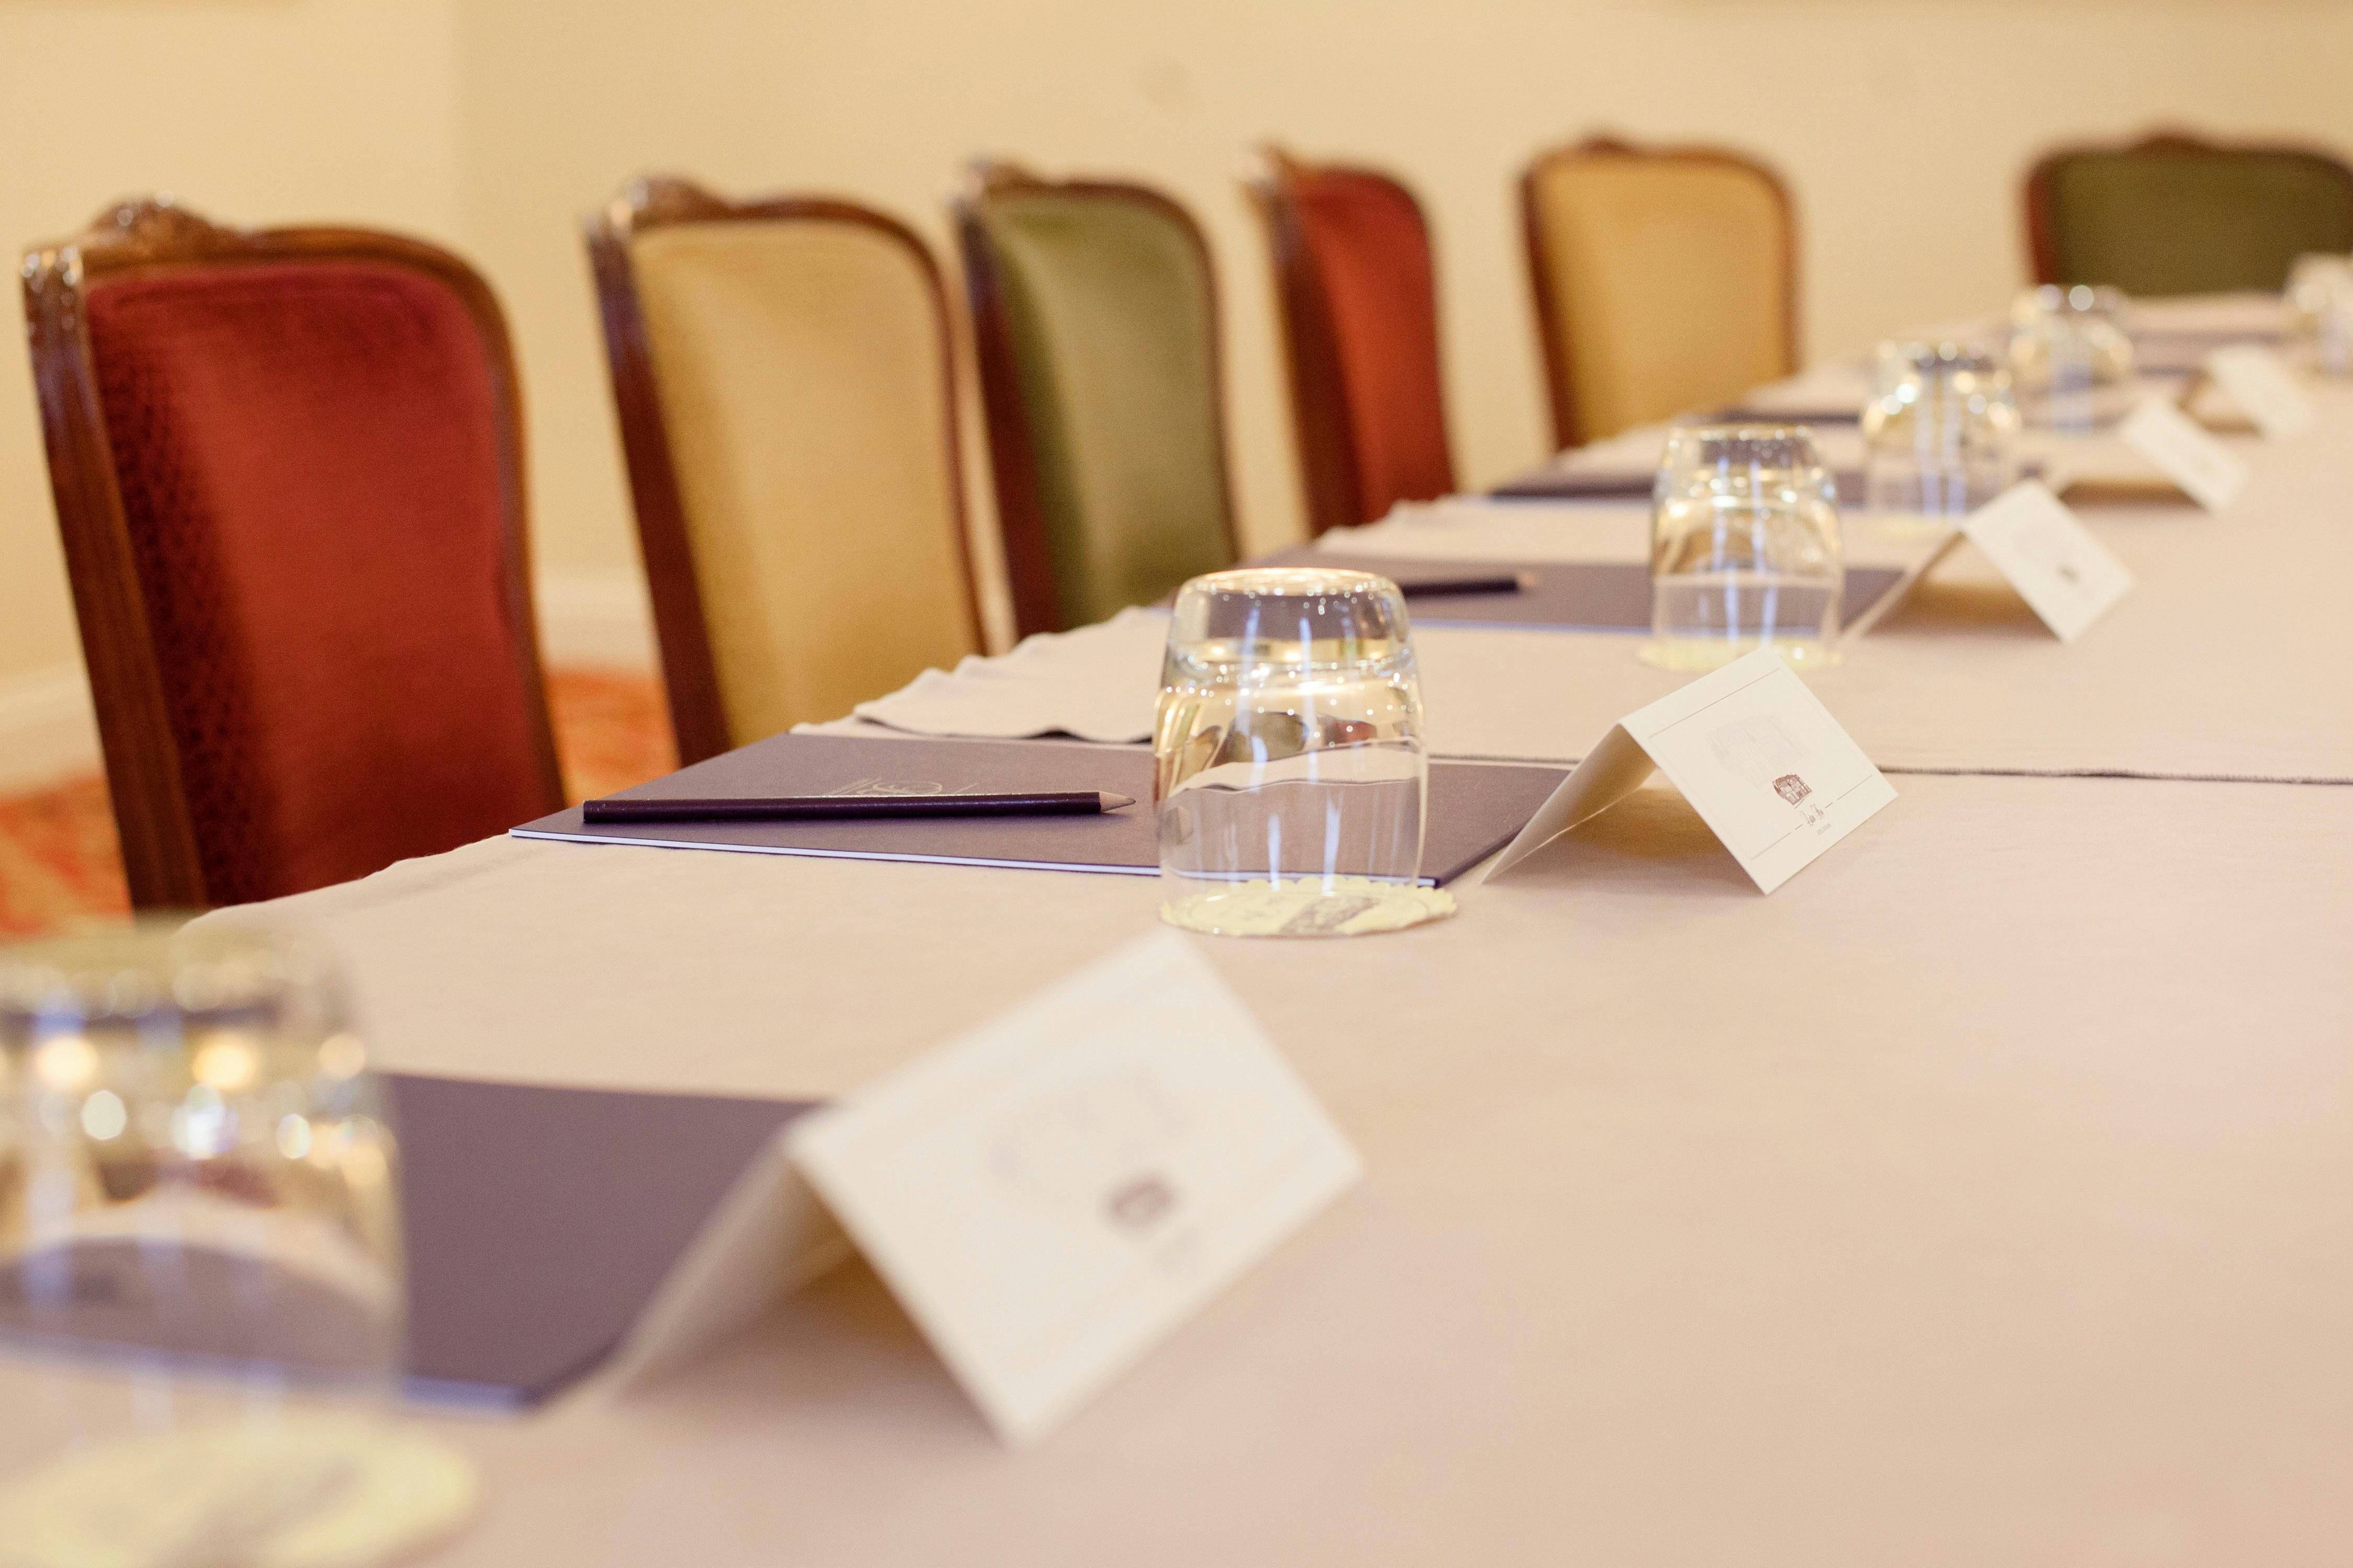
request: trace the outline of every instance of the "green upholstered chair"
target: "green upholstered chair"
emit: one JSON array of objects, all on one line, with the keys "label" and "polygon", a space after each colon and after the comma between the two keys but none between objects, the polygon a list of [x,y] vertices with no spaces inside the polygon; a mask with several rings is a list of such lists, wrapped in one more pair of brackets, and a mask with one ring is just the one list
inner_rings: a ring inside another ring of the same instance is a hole
[{"label": "green upholstered chair", "polygon": [[2353,168],[2320,152],[2288,147],[2224,146],[2168,133],[2122,149],[2074,148],[2048,153],[2030,171],[2025,192],[2029,240],[2038,282],[2115,285],[2133,296],[2158,296],[2282,288],[2295,258],[2307,251],[2353,251]]},{"label": "green upholstered chair", "polygon": [[1083,625],[1163,596],[1190,576],[1230,565],[1236,553],[1223,439],[1216,303],[1210,262],[1196,223],[1173,201],[1142,187],[1097,182],[1046,183],[1003,164],[981,163],[955,205],[971,302],[1016,629],[1022,635]]}]

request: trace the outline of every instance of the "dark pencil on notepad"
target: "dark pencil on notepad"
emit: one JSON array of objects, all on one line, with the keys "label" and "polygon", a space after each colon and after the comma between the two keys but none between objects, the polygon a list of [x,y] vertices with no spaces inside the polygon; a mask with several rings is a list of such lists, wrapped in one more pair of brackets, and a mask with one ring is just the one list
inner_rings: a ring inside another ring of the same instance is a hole
[{"label": "dark pencil on notepad", "polygon": [[1398,583],[1401,592],[1408,598],[1478,595],[1496,595],[1515,593],[1532,589],[1535,581],[1534,574],[1522,572],[1448,578],[1420,578]]},{"label": "dark pencil on notepad", "polygon": [[908,795],[837,795],[690,799],[609,797],[585,802],[583,822],[591,826],[615,823],[755,821],[1094,815],[1122,809],[1134,804],[1132,796],[1089,791]]}]

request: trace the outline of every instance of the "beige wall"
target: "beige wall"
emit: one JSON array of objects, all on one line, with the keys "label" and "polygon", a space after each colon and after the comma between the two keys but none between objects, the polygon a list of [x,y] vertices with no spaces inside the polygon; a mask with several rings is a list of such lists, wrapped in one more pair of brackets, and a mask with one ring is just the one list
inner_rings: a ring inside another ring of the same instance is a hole
[{"label": "beige wall", "polygon": [[[455,0],[6,0],[0,4],[0,142],[13,150],[0,189],[0,239],[11,248],[73,233],[117,196],[167,188],[206,215],[242,224],[341,217],[451,235],[461,221]],[[72,665],[77,651],[30,384],[21,348],[11,348],[14,363],[0,365],[0,699],[19,680]],[[22,321],[13,283],[8,315]]]},{"label": "beige wall", "polygon": [[506,290],[533,382],[543,556],[555,569],[624,571],[631,552],[586,277],[570,221],[638,169],[676,168],[734,191],[828,189],[853,193],[908,217],[947,251],[941,200],[965,156],[988,150],[1057,170],[1125,172],[1164,183],[1208,226],[1226,290],[1233,441],[1248,542],[1286,541],[1300,525],[1261,244],[1233,178],[1244,148],[1270,133],[1309,152],[1371,159],[1402,173],[1430,205],[1440,249],[1449,385],[1464,479],[1486,483],[1537,458],[1546,429],[1513,205],[1515,168],[1534,147],[1597,127],[1744,143],[1784,167],[1802,203],[1808,342],[1816,354],[1850,350],[1897,327],[1996,305],[2022,278],[2014,182],[2035,148],[2058,136],[2123,133],[2160,119],[2353,142],[2353,104],[2341,67],[2353,54],[2353,10],[2247,0],[2230,5],[1792,0],[881,0],[780,5],[770,0],[482,0],[466,12],[467,234]]},{"label": "beige wall", "polygon": [[[1424,194],[1439,232],[1451,395],[1465,479],[1486,483],[1540,456],[1545,427],[1512,203],[1513,174],[1531,148],[1596,128],[1744,143],[1784,167],[1802,203],[1809,345],[1815,354],[1849,351],[1897,326],[1989,307],[2021,279],[2013,184],[2034,147],[2059,136],[2117,134],[2161,120],[2352,143],[2353,8],[2273,0],[2138,5],[2115,0],[1217,0],[1187,5],[1079,0],[198,0],[152,4],[0,3],[0,107],[22,156],[0,193],[6,234],[27,238],[69,229],[116,192],[169,184],[195,205],[242,222],[325,216],[386,221],[453,238],[490,272],[514,319],[532,412],[538,558],[545,574],[620,586],[635,563],[576,218],[639,169],[678,168],[731,190],[827,189],[855,195],[908,216],[946,251],[941,199],[966,154],[997,151],[1052,169],[1127,173],[1162,182],[1208,225],[1226,286],[1234,445],[1248,540],[1277,543],[1299,526],[1261,247],[1233,179],[1243,149],[1261,136],[1390,165]],[[22,371],[0,380],[0,678],[70,659],[73,642]]]}]

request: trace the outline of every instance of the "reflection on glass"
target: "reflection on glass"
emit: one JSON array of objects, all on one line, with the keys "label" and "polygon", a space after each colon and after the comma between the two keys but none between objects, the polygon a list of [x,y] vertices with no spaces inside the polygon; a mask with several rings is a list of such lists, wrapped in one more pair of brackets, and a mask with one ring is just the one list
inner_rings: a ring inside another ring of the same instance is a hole
[{"label": "reflection on glass", "polygon": [[2286,290],[2286,299],[2300,346],[2301,356],[2319,374],[2336,377],[2353,375],[2353,257],[2322,253],[2299,257],[2292,270]]},{"label": "reflection on glass", "polygon": [[2128,329],[2126,298],[2112,287],[2046,285],[2020,295],[2013,307],[2009,352],[2016,396],[2026,423],[2068,434],[2087,432],[2122,419],[2135,404],[2136,357]]},{"label": "reflection on glass", "polygon": [[[73,1560],[89,1531],[172,1563],[271,1561],[296,1533],[333,1529],[355,1543],[406,1537],[384,1518],[375,1475],[401,1440],[378,1420],[401,1363],[403,1298],[396,1152],[361,1046],[322,963],[304,947],[247,931],[143,925],[0,951],[0,1532],[37,1536]],[[444,1503],[470,1493],[464,1469],[434,1449],[424,1466]]]},{"label": "reflection on glass", "polygon": [[1641,653],[1646,661],[1682,671],[1715,668],[1760,647],[1771,646],[1792,666],[1804,670],[1833,661],[1843,584],[1841,524],[1834,476],[1825,466],[1810,431],[1799,426],[1715,426],[1672,430],[1653,489],[1651,568],[1653,602],[1652,637]]},{"label": "reflection on glass", "polygon": [[1879,531],[1895,534],[1941,531],[2007,489],[2015,476],[2019,417],[2007,369],[1994,355],[1977,346],[1947,342],[1884,342],[1877,351],[1874,397],[1863,413],[1862,428],[1866,442],[1866,504]]},{"label": "reflection on glass", "polygon": [[1370,574],[1330,570],[1246,569],[1195,578],[1180,591],[1172,617],[1155,728],[1155,791],[1166,918],[1182,927],[1227,934],[1345,935],[1414,923],[1451,902],[1419,887],[1426,773],[1418,674],[1404,598],[1393,583]]}]

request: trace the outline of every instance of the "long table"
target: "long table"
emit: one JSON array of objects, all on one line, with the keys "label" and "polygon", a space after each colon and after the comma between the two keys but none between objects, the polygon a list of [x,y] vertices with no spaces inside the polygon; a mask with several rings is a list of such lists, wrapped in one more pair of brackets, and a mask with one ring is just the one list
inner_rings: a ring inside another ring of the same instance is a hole
[{"label": "long table", "polygon": [[[1548,848],[1509,882],[1462,886],[1457,920],[1359,942],[1200,942],[1365,1154],[1367,1181],[1034,1451],[999,1448],[869,1272],[847,1266],[701,1363],[637,1395],[586,1394],[527,1422],[446,1426],[489,1471],[489,1515],[436,1562],[470,1563],[1668,1563],[2339,1562],[2353,1501],[2353,787],[2348,510],[2330,494],[2353,401],[2333,395],[2312,438],[2255,457],[2258,481],[2233,512],[2094,516],[2142,586],[2079,647],[2063,648],[1977,588],[1874,635],[1816,688],[1883,765],[1905,767],[1894,805],[1767,900],[1675,796],[1651,789]],[[605,1086],[803,1095],[838,1091],[918,1054],[1154,926],[1156,887],[1137,879],[492,841],[230,918],[304,921],[343,955],[379,1058],[397,1068]],[[1623,637],[1432,632],[1422,642],[1440,747],[1485,756],[1574,756],[1619,714],[1673,682],[1636,664]]]}]

